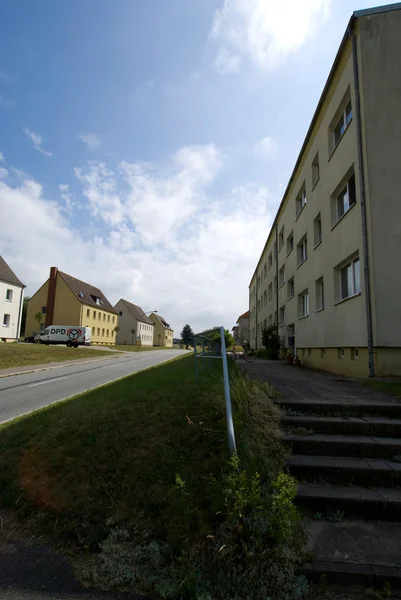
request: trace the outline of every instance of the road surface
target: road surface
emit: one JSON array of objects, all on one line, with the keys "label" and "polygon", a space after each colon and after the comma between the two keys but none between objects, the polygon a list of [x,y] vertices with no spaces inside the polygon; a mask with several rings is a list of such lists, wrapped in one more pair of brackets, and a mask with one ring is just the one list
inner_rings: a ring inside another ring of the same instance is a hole
[{"label": "road surface", "polygon": [[160,364],[178,356],[185,354],[185,350],[156,350],[147,352],[128,352],[107,360],[71,366],[65,366],[45,371],[38,371],[33,373],[10,376],[0,379],[0,423],[4,422],[61,400],[150,367]]}]

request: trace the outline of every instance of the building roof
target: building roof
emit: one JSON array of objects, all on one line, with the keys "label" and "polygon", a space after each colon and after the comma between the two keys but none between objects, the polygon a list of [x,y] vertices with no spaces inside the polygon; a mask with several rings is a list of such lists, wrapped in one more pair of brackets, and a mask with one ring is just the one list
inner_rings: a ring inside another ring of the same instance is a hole
[{"label": "building roof", "polygon": [[[117,314],[117,312],[105,296],[101,290],[89,284],[75,278],[65,273],[58,271],[60,275],[79,301],[86,305],[90,305],[94,307],[100,308],[106,311]],[[96,303],[96,297],[100,300],[101,304]]]},{"label": "building roof", "polygon": [[25,288],[26,287],[18,278],[5,261],[0,255],[0,281],[11,284],[16,286]]},{"label": "building roof", "polygon": [[152,313],[152,314],[160,323],[163,327],[170,330],[171,331],[173,331],[169,324],[166,322],[164,318],[159,315],[155,313]]},{"label": "building roof", "polygon": [[240,319],[242,319],[249,318],[250,314],[249,316],[249,310],[247,311],[238,317],[237,322],[238,323]]},{"label": "building roof", "polygon": [[119,300],[124,303],[131,314],[136,320],[153,326],[153,323],[148,317],[142,309],[142,308],[137,305],[134,304],[123,299]]},{"label": "building roof", "polygon": [[352,14],[341,42],[333,63],[323,90],[319,100],[303,143],[280,204],[270,230],[265,244],[261,253],[256,267],[250,280],[249,287],[250,287],[259,267],[260,262],[270,239],[271,234],[275,229],[279,215],[284,204],[293,182],[310,138],[314,127],[335,74],[346,44],[353,29],[354,24],[357,19],[393,11],[401,10],[401,2],[386,5],[363,10],[356,11]]}]

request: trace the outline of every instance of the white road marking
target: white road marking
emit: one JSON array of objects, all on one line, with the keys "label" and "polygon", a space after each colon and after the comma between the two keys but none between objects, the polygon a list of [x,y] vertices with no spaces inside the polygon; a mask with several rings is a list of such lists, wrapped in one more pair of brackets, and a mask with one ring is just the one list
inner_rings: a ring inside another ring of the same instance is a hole
[{"label": "white road marking", "polygon": [[65,379],[70,376],[64,376],[62,377],[49,379],[49,380],[39,382],[28,385],[28,387],[33,387],[37,386],[42,385],[56,381],[61,381],[59,380]]}]

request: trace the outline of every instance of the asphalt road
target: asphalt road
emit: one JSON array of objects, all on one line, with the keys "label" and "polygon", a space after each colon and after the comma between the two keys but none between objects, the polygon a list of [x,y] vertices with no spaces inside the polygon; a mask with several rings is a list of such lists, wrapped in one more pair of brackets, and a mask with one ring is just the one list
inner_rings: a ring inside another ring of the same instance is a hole
[{"label": "asphalt road", "polygon": [[39,371],[23,375],[16,375],[0,379],[0,423],[7,421],[61,400],[142,370],[162,363],[187,352],[183,350],[158,350],[146,352],[128,352],[107,360],[72,366],[66,366],[45,371]]}]

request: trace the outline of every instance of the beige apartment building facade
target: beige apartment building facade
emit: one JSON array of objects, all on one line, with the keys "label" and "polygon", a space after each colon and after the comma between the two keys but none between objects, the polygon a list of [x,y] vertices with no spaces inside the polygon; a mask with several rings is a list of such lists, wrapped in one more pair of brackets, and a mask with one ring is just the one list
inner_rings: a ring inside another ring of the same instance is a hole
[{"label": "beige apartment building facade", "polygon": [[401,52],[401,3],[353,13],[283,198],[249,287],[251,346],[261,348],[261,334],[264,326],[277,322],[284,352],[295,352],[305,365],[351,376],[364,376],[401,374],[401,147],[401,71],[398,63]]}]

